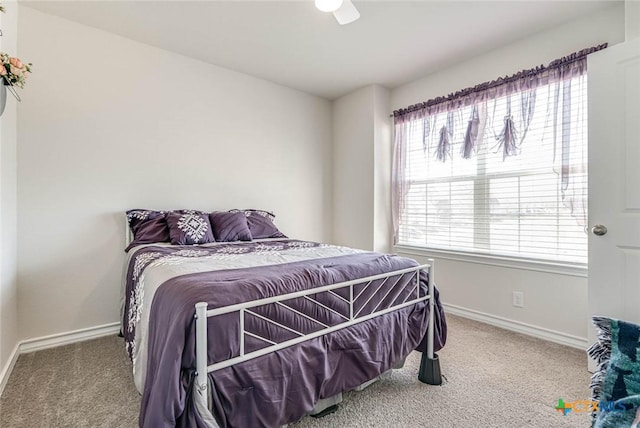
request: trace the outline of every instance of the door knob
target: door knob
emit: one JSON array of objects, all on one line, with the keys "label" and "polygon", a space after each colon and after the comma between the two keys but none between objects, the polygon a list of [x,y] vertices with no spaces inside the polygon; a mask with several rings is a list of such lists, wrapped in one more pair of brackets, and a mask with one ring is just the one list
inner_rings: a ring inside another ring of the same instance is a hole
[{"label": "door knob", "polygon": [[593,234],[597,235],[598,236],[602,236],[606,234],[607,233],[607,229],[606,226],[598,224],[598,225],[593,226],[591,230]]}]

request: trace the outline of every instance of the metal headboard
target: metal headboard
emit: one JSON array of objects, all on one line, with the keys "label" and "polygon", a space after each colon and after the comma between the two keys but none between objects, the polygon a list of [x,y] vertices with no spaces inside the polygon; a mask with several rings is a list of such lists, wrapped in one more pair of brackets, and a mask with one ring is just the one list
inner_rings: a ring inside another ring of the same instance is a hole
[{"label": "metal headboard", "polygon": [[124,226],[125,232],[125,248],[128,247],[133,240],[133,236],[129,226],[128,218],[125,212],[124,218],[125,222],[125,228]]}]

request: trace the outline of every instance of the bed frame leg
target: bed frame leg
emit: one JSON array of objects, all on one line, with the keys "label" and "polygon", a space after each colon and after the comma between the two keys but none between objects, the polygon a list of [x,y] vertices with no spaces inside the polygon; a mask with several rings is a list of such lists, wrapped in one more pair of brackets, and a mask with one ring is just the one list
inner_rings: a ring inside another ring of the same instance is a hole
[{"label": "bed frame leg", "polygon": [[418,378],[421,382],[433,385],[442,385],[442,377],[438,355],[434,353],[434,339],[435,329],[434,324],[435,318],[434,279],[434,260],[429,259],[430,267],[428,277],[428,292],[430,297],[428,301],[429,309],[429,315],[427,335],[427,352],[422,354],[421,363],[419,371]]},{"label": "bed frame leg", "polygon": [[421,382],[432,385],[442,385],[442,376],[441,374],[439,358],[435,353],[433,358],[429,358],[425,352],[422,355],[418,378]]},{"label": "bed frame leg", "polygon": [[207,389],[208,385],[207,356],[207,308],[208,306],[206,302],[200,302],[195,305],[196,331],[196,383],[199,392],[204,395],[208,408],[208,393]]}]

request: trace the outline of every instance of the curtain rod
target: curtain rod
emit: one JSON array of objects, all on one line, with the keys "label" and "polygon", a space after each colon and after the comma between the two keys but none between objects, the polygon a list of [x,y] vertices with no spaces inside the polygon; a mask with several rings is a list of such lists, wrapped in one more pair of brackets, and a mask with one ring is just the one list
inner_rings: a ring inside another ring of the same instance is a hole
[{"label": "curtain rod", "polygon": [[606,48],[609,43],[604,43],[599,45],[581,50],[552,61],[547,66],[541,65],[530,69],[526,69],[509,76],[502,77],[460,90],[454,93],[444,96],[439,97],[401,109],[396,110],[388,117],[393,117],[400,116],[445,102],[450,101],[466,96],[475,92],[479,92],[509,83],[524,78],[537,75],[549,70],[555,69],[582,59],[592,53]]}]

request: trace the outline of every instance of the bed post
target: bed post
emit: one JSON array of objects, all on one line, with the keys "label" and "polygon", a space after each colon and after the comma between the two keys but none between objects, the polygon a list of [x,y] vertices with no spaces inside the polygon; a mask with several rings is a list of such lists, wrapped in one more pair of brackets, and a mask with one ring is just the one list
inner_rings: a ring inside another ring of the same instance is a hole
[{"label": "bed post", "polygon": [[423,351],[418,377],[421,382],[433,385],[442,385],[442,379],[438,355],[434,353],[434,340],[435,328],[434,324],[435,318],[434,274],[434,259],[427,260],[430,264],[427,281],[429,298],[428,302],[429,310],[429,314],[427,334],[427,350],[425,354]]},{"label": "bed post", "polygon": [[195,327],[196,333],[196,386],[199,393],[204,395],[208,408],[208,397],[207,386],[208,382],[207,359],[207,310],[208,304],[205,302],[200,302],[195,305],[195,317],[196,323]]}]

